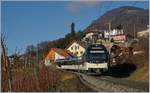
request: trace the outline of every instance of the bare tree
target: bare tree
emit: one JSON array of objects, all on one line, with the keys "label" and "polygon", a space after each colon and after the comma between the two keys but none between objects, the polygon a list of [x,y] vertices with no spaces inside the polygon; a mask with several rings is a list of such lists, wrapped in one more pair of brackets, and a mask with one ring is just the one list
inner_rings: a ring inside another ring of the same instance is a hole
[{"label": "bare tree", "polygon": [[11,67],[9,59],[7,55],[7,52],[5,43],[4,39],[5,41],[5,34],[4,36],[1,32],[1,50],[2,48],[1,53],[2,54],[1,57],[2,65],[1,63],[2,69],[2,80],[1,78],[2,82],[2,91],[12,91],[12,81],[11,83],[12,80],[11,73],[11,69],[10,65]]}]

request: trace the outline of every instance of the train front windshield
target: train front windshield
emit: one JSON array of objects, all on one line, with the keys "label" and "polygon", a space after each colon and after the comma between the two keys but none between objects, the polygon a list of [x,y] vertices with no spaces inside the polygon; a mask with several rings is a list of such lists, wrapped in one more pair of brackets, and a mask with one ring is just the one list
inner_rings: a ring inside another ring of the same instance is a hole
[{"label": "train front windshield", "polygon": [[89,48],[88,48],[87,52],[87,56],[89,60],[91,60],[96,61],[94,60],[98,61],[102,61],[107,60],[107,56],[106,51],[105,49],[100,47],[96,47],[96,48],[91,47]]}]

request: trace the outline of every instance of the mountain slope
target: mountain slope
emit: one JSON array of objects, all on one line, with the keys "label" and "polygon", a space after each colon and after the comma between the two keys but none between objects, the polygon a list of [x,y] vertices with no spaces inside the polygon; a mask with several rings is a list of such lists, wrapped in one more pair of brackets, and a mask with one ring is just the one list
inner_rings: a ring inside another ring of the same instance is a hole
[{"label": "mountain slope", "polygon": [[[103,30],[104,29],[108,29],[108,23],[111,22],[111,27],[112,29],[118,26],[119,25],[121,25],[127,35],[127,33],[132,34],[133,34],[133,30],[135,29],[135,31],[140,31],[146,29],[146,28],[149,23],[149,11],[147,10],[145,10],[141,8],[133,7],[129,6],[125,6],[123,7],[117,8],[109,11],[107,12],[103,15],[97,19],[92,22],[91,25],[90,25],[83,31],[88,31],[92,29],[99,29]],[[135,24],[135,28],[134,26]]]}]

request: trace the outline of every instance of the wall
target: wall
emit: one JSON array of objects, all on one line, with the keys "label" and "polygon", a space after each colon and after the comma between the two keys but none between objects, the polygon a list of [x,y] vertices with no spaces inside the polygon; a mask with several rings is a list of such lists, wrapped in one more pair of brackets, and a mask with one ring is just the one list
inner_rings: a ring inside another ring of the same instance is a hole
[{"label": "wall", "polygon": [[150,30],[150,29],[146,29],[148,30],[138,32],[137,34],[139,34],[136,36],[141,37],[148,37]]},{"label": "wall", "polygon": [[55,52],[55,60],[54,61],[58,59],[64,59],[65,57]]},{"label": "wall", "polygon": [[[84,48],[77,43],[75,42],[66,50],[68,50],[74,54],[77,52],[78,52],[77,57],[81,57],[85,51],[85,48]],[[79,45],[79,50],[78,48]],[[81,53],[82,50],[82,55]],[[72,48],[73,48],[73,49],[72,50]],[[76,48],[76,49],[75,50],[75,48]]]},{"label": "wall", "polygon": [[[46,66],[51,65],[51,62],[53,62],[55,58],[55,52],[52,50],[50,50],[45,59],[45,64]],[[51,61],[50,62],[50,60],[51,60]]]},{"label": "wall", "polygon": [[[111,36],[116,35],[124,34],[123,30],[121,29],[122,30],[114,29],[110,31],[110,34]],[[109,31],[104,31],[104,38],[109,38]]]}]

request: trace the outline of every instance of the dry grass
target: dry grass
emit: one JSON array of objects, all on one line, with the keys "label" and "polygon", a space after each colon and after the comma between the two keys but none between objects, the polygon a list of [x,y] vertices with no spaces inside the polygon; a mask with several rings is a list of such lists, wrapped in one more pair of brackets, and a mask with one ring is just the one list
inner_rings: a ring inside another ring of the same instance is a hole
[{"label": "dry grass", "polygon": [[148,83],[149,81],[149,63],[148,59],[147,59],[145,54],[141,54],[137,55],[134,55],[133,58],[131,58],[130,62],[134,64],[136,66],[136,70],[133,72],[129,78],[129,80],[135,81]]},{"label": "dry grass", "polygon": [[[65,92],[70,91],[91,91],[90,89],[82,84],[76,75],[65,71],[63,71],[57,70],[54,66],[50,67],[40,66],[42,67],[37,67],[35,70],[35,67],[21,68],[16,68],[12,69],[12,91],[15,92],[47,92],[52,91],[56,92],[63,91]],[[6,91],[8,90],[3,90]]]},{"label": "dry grass", "polygon": [[143,66],[143,67],[136,70],[129,78],[129,80],[136,81],[140,82],[138,81],[143,82],[149,82],[149,72],[148,65],[147,65]]},{"label": "dry grass", "polygon": [[76,76],[74,74],[70,73],[66,73],[64,72],[61,78],[62,81],[70,80],[76,78]]},{"label": "dry grass", "polygon": [[140,42],[134,46],[134,52],[135,50],[138,51],[144,51],[144,53],[142,54],[135,55],[131,58],[129,58],[130,61],[129,62],[135,65],[137,69],[133,72],[129,78],[129,80],[141,82],[149,82],[149,39],[147,38],[140,38]]},{"label": "dry grass", "polygon": [[58,87],[58,90],[56,91],[65,92],[92,92],[92,90],[86,86],[82,84],[78,77],[74,74],[69,72],[61,72],[62,76],[61,77],[61,82]]}]

